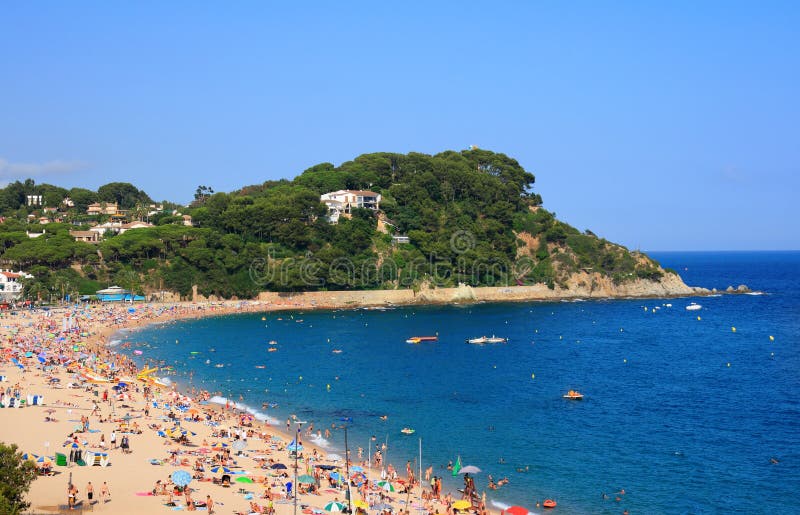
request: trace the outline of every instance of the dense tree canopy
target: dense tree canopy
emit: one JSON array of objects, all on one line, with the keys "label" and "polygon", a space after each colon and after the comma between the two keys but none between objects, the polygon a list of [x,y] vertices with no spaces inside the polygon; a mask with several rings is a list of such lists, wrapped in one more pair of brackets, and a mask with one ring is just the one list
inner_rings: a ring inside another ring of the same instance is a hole
[{"label": "dense tree canopy", "polygon": [[[293,180],[272,180],[229,193],[215,192],[211,186],[198,186],[193,204],[181,210],[192,216],[194,227],[183,226],[183,218],[168,210],[152,216],[153,228],[131,230],[117,236],[108,233],[100,244],[77,242],[69,235],[69,229],[88,229],[85,207],[94,201],[117,202],[131,219],[144,216],[142,205],[151,201],[148,195],[131,184],[115,182],[100,187],[97,191],[16,182],[0,190],[0,213],[8,218],[0,227],[0,260],[38,273],[29,291],[91,293],[99,286],[115,283],[144,293],[168,289],[187,296],[195,284],[203,295],[251,297],[261,290],[355,289],[417,287],[424,282],[439,286],[545,283],[553,287],[578,270],[597,270],[621,282],[636,277],[657,278],[660,270],[654,262],[556,220],[553,214],[541,208],[541,197],[533,192],[534,176],[507,155],[484,150],[447,151],[436,155],[381,153],[365,154],[337,166],[326,162],[310,167]],[[326,220],[327,208],[320,200],[320,194],[343,189],[371,190],[381,195],[380,211],[356,209],[333,226]],[[26,215],[37,208],[25,206],[25,194],[41,193],[49,207],[69,195],[75,205],[61,222],[45,225],[46,234],[32,240],[25,231],[42,228],[27,225]],[[392,235],[409,236],[410,243],[392,242]]]}]

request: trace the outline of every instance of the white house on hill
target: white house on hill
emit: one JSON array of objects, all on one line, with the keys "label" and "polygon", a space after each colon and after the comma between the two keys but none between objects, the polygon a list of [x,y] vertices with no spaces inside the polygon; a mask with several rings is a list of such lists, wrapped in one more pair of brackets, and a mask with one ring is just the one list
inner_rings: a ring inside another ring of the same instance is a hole
[{"label": "white house on hill", "polygon": [[337,223],[339,218],[342,214],[349,215],[354,208],[363,208],[375,211],[379,210],[379,205],[382,198],[380,194],[366,190],[340,190],[322,195],[319,200],[329,208],[328,220],[332,223]]},{"label": "white house on hill", "polygon": [[13,272],[9,270],[0,270],[0,301],[9,302],[17,299],[22,296],[23,286],[18,280],[24,278],[32,278],[33,276],[20,271],[21,272]]}]

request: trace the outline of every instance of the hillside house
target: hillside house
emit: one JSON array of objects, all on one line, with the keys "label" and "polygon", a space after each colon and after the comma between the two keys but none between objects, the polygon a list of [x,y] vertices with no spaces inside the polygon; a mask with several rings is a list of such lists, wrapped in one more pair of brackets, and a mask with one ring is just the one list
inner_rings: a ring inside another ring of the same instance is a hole
[{"label": "hillside house", "polygon": [[123,224],[119,222],[114,222],[110,221],[102,224],[99,224],[92,227],[89,230],[97,233],[98,235],[103,236],[108,232],[119,233],[121,228]]},{"label": "hillside house", "polygon": [[114,215],[118,213],[119,209],[117,203],[92,203],[87,208],[87,215]]},{"label": "hillside house", "polygon": [[10,270],[0,270],[0,301],[7,302],[16,300],[22,296],[23,290],[23,284],[18,280],[25,278],[32,278],[33,276],[20,271],[21,272],[14,272]]},{"label": "hillside house", "polygon": [[140,221],[133,221],[135,222],[126,223],[121,225],[119,230],[120,234],[122,234],[129,230],[154,227],[154,225],[146,222]]},{"label": "hillside house", "polygon": [[340,216],[344,215],[349,216],[354,208],[363,208],[378,211],[381,198],[381,194],[366,190],[339,190],[334,192],[324,194],[320,196],[320,201],[328,207],[328,221],[331,223],[337,223]]},{"label": "hillside house", "polygon": [[97,243],[100,241],[100,235],[98,232],[90,230],[86,231],[81,231],[78,230],[74,231],[69,231],[70,236],[74,238],[76,242]]}]

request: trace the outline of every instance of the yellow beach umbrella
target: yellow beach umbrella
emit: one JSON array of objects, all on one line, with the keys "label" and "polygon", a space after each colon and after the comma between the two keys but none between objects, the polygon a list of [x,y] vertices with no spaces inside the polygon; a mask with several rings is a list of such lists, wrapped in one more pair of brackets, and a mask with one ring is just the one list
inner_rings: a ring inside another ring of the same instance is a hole
[{"label": "yellow beach umbrella", "polygon": [[360,499],[358,499],[353,502],[353,505],[357,508],[368,509],[369,505],[364,501]]},{"label": "yellow beach umbrella", "polygon": [[471,508],[472,504],[470,501],[466,500],[458,500],[452,504],[453,509],[461,510]]}]

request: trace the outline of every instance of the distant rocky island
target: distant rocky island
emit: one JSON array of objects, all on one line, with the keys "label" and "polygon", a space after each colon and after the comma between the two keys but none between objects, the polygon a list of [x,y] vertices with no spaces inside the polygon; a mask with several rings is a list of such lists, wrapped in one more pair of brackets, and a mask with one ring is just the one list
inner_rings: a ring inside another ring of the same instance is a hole
[{"label": "distant rocky island", "polygon": [[461,151],[446,151],[435,155],[383,153],[364,154],[337,167],[330,163],[316,164],[293,179],[268,181],[224,194],[201,184],[189,205],[154,200],[130,183],[108,183],[96,191],[17,181],[0,190],[0,261],[29,275],[21,296],[33,300],[75,298],[114,285],[149,299],[249,299],[310,293],[323,296],[338,292],[387,298],[410,298],[416,302],[557,298],[696,295],[709,292],[685,285],[674,270],[665,269],[647,255],[600,238],[589,230],[581,231],[557,219],[534,190],[535,176],[506,154],[475,148]]}]

